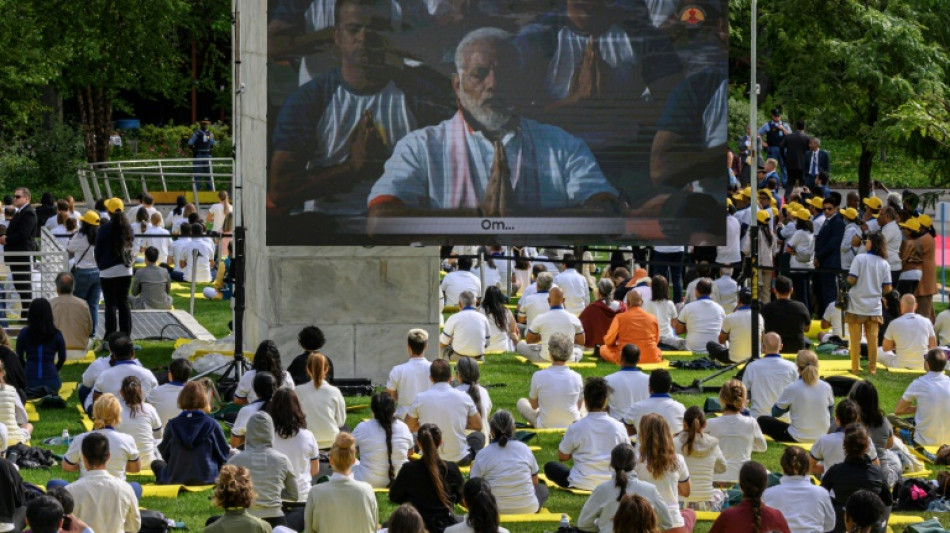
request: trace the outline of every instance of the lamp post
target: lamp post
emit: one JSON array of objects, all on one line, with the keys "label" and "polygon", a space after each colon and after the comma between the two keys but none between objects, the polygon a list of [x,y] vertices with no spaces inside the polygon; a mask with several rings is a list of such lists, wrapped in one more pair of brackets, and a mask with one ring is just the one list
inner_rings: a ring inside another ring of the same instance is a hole
[{"label": "lamp post", "polygon": [[759,278],[758,265],[758,234],[759,230],[757,217],[758,207],[757,167],[759,148],[757,121],[757,98],[758,94],[757,75],[757,0],[751,0],[750,57],[750,103],[749,124],[751,169],[749,173],[751,190],[750,205],[750,225],[749,229],[750,247],[750,265],[752,270],[751,283],[752,300],[751,305],[751,321],[752,341],[751,350],[753,359],[758,357],[760,352],[759,325],[759,295],[758,282]]}]

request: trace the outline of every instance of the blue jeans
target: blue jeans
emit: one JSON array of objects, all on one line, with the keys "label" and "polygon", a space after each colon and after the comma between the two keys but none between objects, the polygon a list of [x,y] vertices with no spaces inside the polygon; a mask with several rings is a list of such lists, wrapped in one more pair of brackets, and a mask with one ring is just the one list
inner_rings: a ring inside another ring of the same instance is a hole
[{"label": "blue jeans", "polygon": [[95,336],[98,320],[98,312],[101,293],[101,287],[98,268],[88,268],[84,269],[76,269],[74,273],[74,295],[86,301],[92,318],[92,332],[91,337]]}]

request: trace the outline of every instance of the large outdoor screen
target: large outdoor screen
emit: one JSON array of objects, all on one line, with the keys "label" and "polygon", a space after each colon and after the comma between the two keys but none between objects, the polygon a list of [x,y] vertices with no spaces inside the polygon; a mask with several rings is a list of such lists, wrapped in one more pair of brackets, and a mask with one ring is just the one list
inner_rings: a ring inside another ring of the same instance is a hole
[{"label": "large outdoor screen", "polygon": [[724,244],[727,185],[727,1],[660,0],[270,0],[268,27],[268,122],[267,245],[447,244],[481,242]]}]

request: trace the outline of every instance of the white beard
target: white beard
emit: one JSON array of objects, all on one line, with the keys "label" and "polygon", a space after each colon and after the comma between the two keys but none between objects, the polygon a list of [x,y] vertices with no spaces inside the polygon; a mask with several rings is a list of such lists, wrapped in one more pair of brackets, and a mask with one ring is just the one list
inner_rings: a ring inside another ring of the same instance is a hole
[{"label": "white beard", "polygon": [[503,129],[503,127],[509,123],[513,115],[510,111],[484,107],[463,91],[458,91],[461,105],[472,117],[488,130],[493,132],[497,132]]}]

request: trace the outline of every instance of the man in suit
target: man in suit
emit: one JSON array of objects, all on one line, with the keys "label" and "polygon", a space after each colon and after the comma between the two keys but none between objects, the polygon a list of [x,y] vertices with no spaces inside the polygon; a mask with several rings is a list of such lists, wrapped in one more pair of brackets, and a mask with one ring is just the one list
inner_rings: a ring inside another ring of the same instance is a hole
[{"label": "man in suit", "polygon": [[798,120],[795,125],[795,131],[791,134],[785,137],[784,144],[786,163],[786,167],[788,174],[788,185],[786,191],[803,182],[804,168],[804,156],[809,151],[810,139],[808,135],[804,132],[806,123],[802,120]]},{"label": "man in suit", "polygon": [[830,175],[830,158],[829,153],[825,150],[820,149],[820,140],[816,137],[809,138],[809,150],[805,152],[803,164],[805,175],[805,185],[811,189],[815,187],[817,175],[822,172]]},{"label": "man in suit", "polygon": [[[836,299],[837,281],[837,272],[841,267],[840,247],[844,234],[845,222],[838,210],[841,198],[840,193],[833,192],[823,201],[823,210],[825,219],[817,236],[815,246],[814,267],[822,269],[816,278],[819,283],[816,292],[820,302],[818,309],[823,310]],[[825,271],[831,268],[835,271]]]},{"label": "man in suit", "polygon": [[[31,252],[37,249],[35,237],[37,230],[38,221],[36,213],[30,204],[31,195],[29,189],[23,188],[16,188],[14,194],[13,206],[18,210],[9,223],[5,235],[0,236],[0,245],[4,246],[4,252]],[[20,296],[22,307],[22,316],[26,319],[29,303],[32,298],[30,258],[25,256],[9,256],[5,254],[4,260],[10,268],[15,287]]]}]

